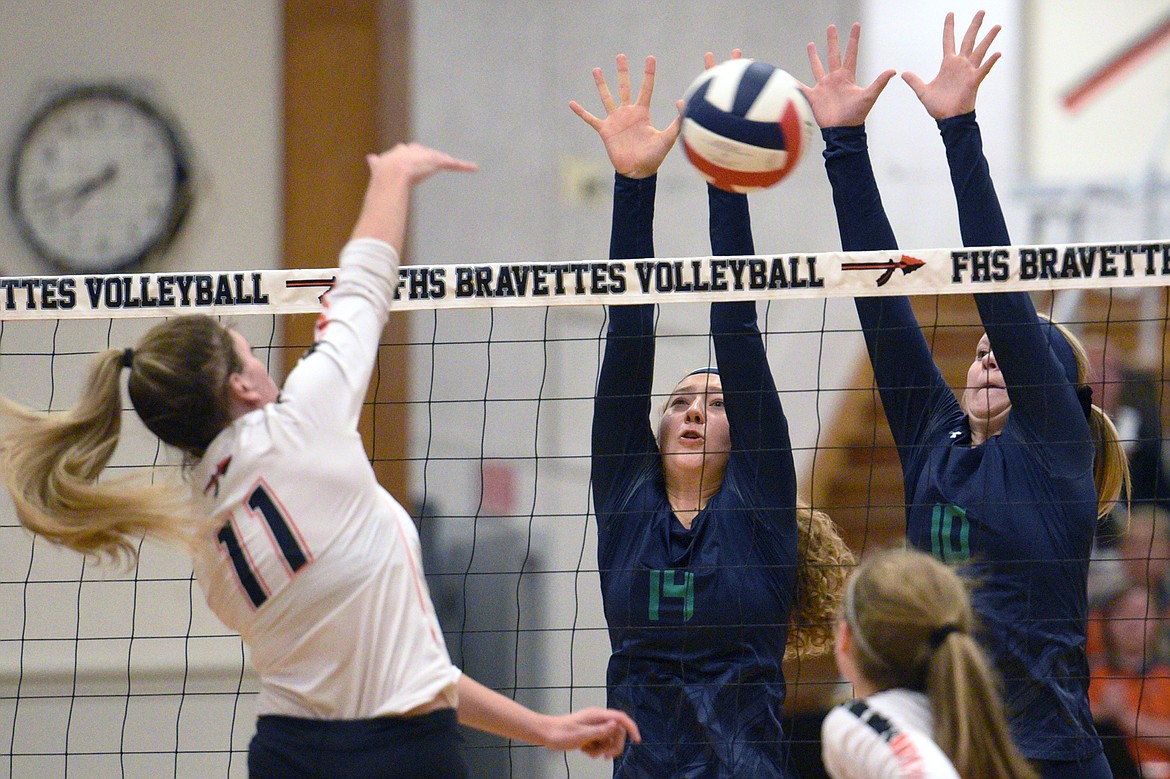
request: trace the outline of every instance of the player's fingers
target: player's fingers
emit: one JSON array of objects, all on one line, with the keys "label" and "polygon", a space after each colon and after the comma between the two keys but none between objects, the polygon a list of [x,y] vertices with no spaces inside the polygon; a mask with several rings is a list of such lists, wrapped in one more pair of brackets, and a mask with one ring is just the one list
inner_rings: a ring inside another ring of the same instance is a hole
[{"label": "player's fingers", "polygon": [[605,725],[603,732],[596,737],[589,745],[591,757],[603,757],[611,759],[621,753],[625,742],[625,732],[617,723],[611,722]]},{"label": "player's fingers", "polygon": [[617,58],[617,73],[619,96],[619,105],[624,106],[629,105],[631,91],[627,56],[623,54],[619,54]]},{"label": "player's fingers", "polygon": [[960,53],[966,56],[973,52],[978,32],[984,18],[985,12],[980,9],[973,17],[964,35],[961,48]]},{"label": "player's fingers", "polygon": [[574,740],[581,745],[578,748],[587,753],[592,753],[604,750],[606,741],[612,734],[611,723],[603,722],[599,723],[582,724],[580,732],[576,736]]},{"label": "player's fingers", "polygon": [[974,50],[972,59],[977,64],[982,62],[997,35],[1001,30],[1001,25],[995,25],[980,42],[978,46]]},{"label": "player's fingers", "polygon": [[820,81],[825,75],[825,71],[817,52],[816,44],[813,42],[809,42],[806,47],[807,54],[811,70],[814,80],[814,84]]},{"label": "player's fingers", "polygon": [[859,42],[861,28],[860,24],[855,22],[851,28],[844,61],[845,68],[851,73],[856,73]]},{"label": "player's fingers", "polygon": [[978,70],[978,82],[981,83],[994,65],[1000,58],[1002,56],[1001,52],[994,52]]},{"label": "player's fingers", "polygon": [[837,29],[834,25],[830,25],[828,29],[827,38],[827,64],[830,71],[838,69],[842,66]]},{"label": "player's fingers", "polygon": [[593,75],[602,104],[606,111],[607,115],[616,109],[613,99],[601,68],[594,68]]},{"label": "player's fingers", "polygon": [[921,99],[925,86],[925,82],[918,76],[911,72],[903,72],[902,77],[903,81],[908,84],[918,97]]},{"label": "player's fingers", "polygon": [[595,130],[599,130],[601,126],[602,121],[588,111],[576,101],[570,101],[569,105],[570,109]]},{"label": "player's fingers", "polygon": [[436,161],[437,166],[445,170],[459,172],[473,172],[478,170],[477,164],[473,162],[459,158],[443,153],[441,158]]},{"label": "player's fingers", "polygon": [[631,717],[624,712],[617,710],[610,710],[614,720],[614,724],[619,728],[619,735],[623,737],[627,734],[636,742],[641,743],[641,736],[638,727]]},{"label": "player's fingers", "polygon": [[867,87],[865,91],[868,99],[875,101],[897,72],[893,69],[889,69],[881,74]]},{"label": "player's fingers", "polygon": [[679,99],[677,105],[679,112],[667,127],[662,131],[662,135],[666,137],[672,145],[680,134],[682,121],[683,118],[682,113],[685,108],[685,103]]},{"label": "player's fingers", "polygon": [[955,53],[954,22],[954,12],[948,12],[944,21],[943,40],[943,56],[945,57]]},{"label": "player's fingers", "polygon": [[646,56],[644,73],[637,102],[638,106],[649,107],[653,92],[656,68],[656,59],[652,56]]}]

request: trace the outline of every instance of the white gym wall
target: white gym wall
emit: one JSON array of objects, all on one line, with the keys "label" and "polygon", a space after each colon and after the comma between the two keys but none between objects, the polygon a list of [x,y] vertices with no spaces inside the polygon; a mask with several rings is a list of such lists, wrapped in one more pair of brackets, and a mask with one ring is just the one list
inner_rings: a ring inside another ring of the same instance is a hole
[{"label": "white gym wall", "polygon": [[[1164,1],[1132,0],[1122,13],[1089,0],[1000,0],[981,4],[879,0],[785,3],[745,0],[735,2],[434,0],[413,4],[412,137],[479,162],[479,174],[428,181],[417,195],[412,243],[415,262],[585,260],[607,256],[612,174],[597,136],[566,107],[571,98],[600,113],[590,69],[601,65],[612,85],[614,54],[627,53],[637,83],[645,54],[658,56],[655,122],[665,126],[708,49],[722,59],[735,46],[810,79],[804,48],[810,39],[823,48],[825,25],[863,21],[861,80],[889,67],[931,75],[939,62],[942,15],[954,9],[961,31],[977,7],[1006,28],[995,46],[1005,54],[980,93],[979,111],[989,158],[1016,241],[1151,237],[1128,211],[1080,222],[1082,237],[1058,218],[1034,236],[1032,184],[1129,183],[1146,171],[1164,116],[1167,51],[1157,52],[1078,119],[1044,111],[1063,74],[1082,73],[1165,11]],[[280,203],[280,4],[272,0],[217,0],[195,4],[115,0],[92,4],[1,1],[5,27],[0,55],[0,161],[6,171],[15,134],[44,90],[75,80],[125,79],[140,83],[179,118],[194,152],[200,199],[184,237],[158,269],[264,268],[278,264]],[[516,350],[502,341],[543,332],[543,316],[533,313],[499,318],[489,380],[485,347],[441,348],[433,375],[438,395],[468,398],[470,386],[495,398],[533,395],[543,378],[546,395],[581,398],[536,417],[533,404],[516,403],[486,419],[477,403],[438,407],[411,418],[411,441],[434,455],[500,458],[569,451],[578,459],[545,458],[516,465],[514,505],[565,520],[533,523],[530,585],[519,592],[522,628],[583,628],[579,633],[552,632],[525,653],[516,684],[535,687],[563,684],[572,662],[576,705],[600,702],[608,647],[595,575],[570,572],[596,566],[591,526],[581,515],[587,502],[589,402],[597,359],[598,311],[564,311],[553,317],[549,336],[587,339],[551,353],[546,367],[539,345]],[[112,585],[110,599],[83,599],[80,617],[76,585],[51,585],[81,572],[76,556],[41,556],[30,574],[52,594],[34,605],[12,587],[0,587],[0,746],[14,731],[15,690],[68,689],[74,673],[69,639],[77,624],[144,636],[173,632],[174,601],[142,602],[130,628],[125,613],[132,586]],[[868,125],[879,184],[900,242],[906,248],[954,245],[958,233],[943,151],[934,126],[903,82],[894,80],[875,108]],[[831,388],[841,385],[859,354],[859,337],[818,332],[856,326],[850,302],[771,304],[769,327],[812,331],[812,335],[770,338],[772,359],[798,446],[812,446],[833,412]],[[788,182],[751,198],[758,252],[835,250],[839,244],[818,142]],[[659,174],[656,234],[660,257],[709,254],[704,186],[676,149]],[[119,737],[116,728],[82,730],[48,703],[21,698],[17,750],[60,750],[66,731],[77,749],[100,750]],[[466,462],[420,469],[413,488],[447,516],[474,516],[479,504],[479,471]],[[184,733],[225,748],[233,703],[192,696],[183,711]],[[1,581],[23,581],[30,567],[29,542],[6,506],[0,510]],[[663,392],[685,371],[707,360],[701,341],[659,347],[658,389]],[[0,274],[46,273],[20,241],[11,218],[0,218]],[[189,649],[178,639],[138,689],[171,691],[181,687]],[[487,335],[488,314],[479,312],[440,322],[440,337]],[[528,539],[528,522],[484,518],[480,539]],[[704,327],[706,308],[689,306],[663,316],[664,334]],[[517,759],[517,775],[559,775],[560,759],[529,751]],[[133,724],[142,744],[174,742],[174,716],[156,733],[147,710]],[[66,636],[43,663],[21,652],[21,635]],[[209,638],[195,650],[239,668],[238,645]],[[184,574],[181,559],[152,554],[140,576]],[[89,654],[78,671],[99,677],[126,659]],[[550,709],[568,706],[569,692],[557,689],[521,697]],[[608,765],[571,757],[574,777],[608,776]],[[412,368],[416,388],[432,380],[429,350],[421,350]],[[196,593],[192,623],[198,632],[218,631]],[[22,760],[9,771],[16,777],[48,775],[36,760]],[[1096,120],[1100,154],[1088,154],[1083,122]],[[103,344],[105,335],[67,328],[77,344]],[[117,759],[83,775],[122,776]],[[427,315],[411,315],[416,337],[431,332]],[[208,765],[182,763],[180,776],[205,776]],[[252,722],[235,723],[236,746],[246,743]],[[200,676],[201,690],[239,682]],[[6,388],[23,379],[1,364]],[[185,611],[191,592],[170,593]],[[797,457],[803,471],[812,460],[808,450]]]}]

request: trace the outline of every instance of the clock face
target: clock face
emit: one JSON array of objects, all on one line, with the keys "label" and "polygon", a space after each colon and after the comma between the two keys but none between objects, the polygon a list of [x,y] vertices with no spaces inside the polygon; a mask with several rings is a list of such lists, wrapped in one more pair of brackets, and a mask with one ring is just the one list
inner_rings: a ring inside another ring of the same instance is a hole
[{"label": "clock face", "polygon": [[181,143],[168,121],[146,100],[116,86],[89,86],[71,90],[58,96],[36,114],[21,135],[11,169],[10,202],[22,234],[40,256],[69,272],[106,272],[129,266],[166,247],[186,214],[190,194],[188,166]]}]

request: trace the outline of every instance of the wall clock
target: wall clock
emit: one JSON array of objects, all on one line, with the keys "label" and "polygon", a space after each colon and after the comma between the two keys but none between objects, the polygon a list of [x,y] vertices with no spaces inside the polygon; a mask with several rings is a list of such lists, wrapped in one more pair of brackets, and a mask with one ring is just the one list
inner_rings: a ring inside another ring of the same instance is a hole
[{"label": "wall clock", "polygon": [[130,267],[165,249],[176,235],[191,204],[191,180],[188,156],[178,131],[168,116],[144,96],[118,85],[82,85],[61,91],[35,112],[19,134],[9,173],[9,203],[20,232],[37,255],[55,267],[67,273],[112,272]]}]

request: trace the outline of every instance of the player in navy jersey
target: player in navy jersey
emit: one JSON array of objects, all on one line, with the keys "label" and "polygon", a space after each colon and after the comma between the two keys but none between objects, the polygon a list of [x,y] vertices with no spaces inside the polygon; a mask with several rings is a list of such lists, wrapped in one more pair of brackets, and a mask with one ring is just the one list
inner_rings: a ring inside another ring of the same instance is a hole
[{"label": "player in navy jersey", "polygon": [[[192,550],[196,577],[213,612],[244,639],[260,678],[257,732],[248,751],[252,777],[466,777],[455,721],[505,737],[612,758],[639,732],[624,712],[593,708],[562,716],[540,715],[462,675],[451,663],[423,577],[418,534],[407,512],[376,480],[356,427],[398,280],[398,266],[412,188],[441,170],[470,171],[475,166],[414,143],[367,159],[372,173],[364,204],[318,324],[314,348],[295,366],[281,392],[241,336],[206,316],[176,317],[152,328],[133,349],[110,349],[98,357],[79,405],[65,415],[42,416],[0,399],[10,430],[2,442],[4,476],[21,520],[30,530],[83,553],[133,559],[142,533],[179,541]],[[119,381],[124,368],[133,407],[149,429],[188,458],[191,489],[96,481],[117,445],[122,406]]]},{"label": "player in navy jersey", "polygon": [[[961,400],[945,385],[906,297],[861,298],[856,303],[877,383],[903,468],[909,543],[947,562],[958,563],[977,584],[972,601],[982,624],[982,638],[1003,679],[1013,738],[1045,777],[1107,777],[1109,773],[1088,707],[1086,658],[1087,564],[1097,518],[1110,508],[1125,480],[1125,459],[1110,421],[1091,401],[1083,350],[1068,332],[1039,317],[1027,293],[989,293],[974,296],[986,334],[979,340]],[[834,28],[830,28],[826,72],[812,43],[808,46],[816,87],[806,90],[826,142],[825,156],[844,250],[895,249],[896,242],[882,206],[868,157],[863,120],[894,71],[887,71],[864,90],[854,82],[859,27],[855,24],[842,61]],[[974,112],[977,88],[1000,55],[987,53],[999,26],[978,39],[984,13],[977,13],[956,53],[953,13],[945,19],[941,71],[929,84],[911,73],[903,74],[939,127],[945,144],[965,245],[997,246],[1011,243],[983,154]]]},{"label": "player in navy jersey", "polygon": [[[718,368],[702,368],[684,377],[667,399],[656,436],[650,423],[655,344],[653,305],[610,306],[604,358],[597,386],[592,431],[592,483],[598,527],[598,552],[603,600],[612,648],[606,679],[610,705],[631,712],[641,727],[644,740],[615,760],[614,774],[621,777],[786,777],[791,775],[780,717],[786,689],[782,665],[791,625],[816,626],[821,640],[828,640],[839,588],[853,560],[826,516],[798,505],[789,431],[764,350],[754,301],[712,303],[709,320]],[[653,257],[652,223],[657,170],[679,133],[679,119],[657,132],[648,118],[655,63],[648,57],[639,96],[632,102],[627,60],[617,57],[619,103],[615,103],[598,68],[593,73],[607,116],[599,120],[575,102],[570,107],[600,134],[615,170],[611,258]],[[715,254],[754,254],[746,197],[708,188],[711,242]],[[823,575],[813,583],[809,574],[814,567]]]}]

